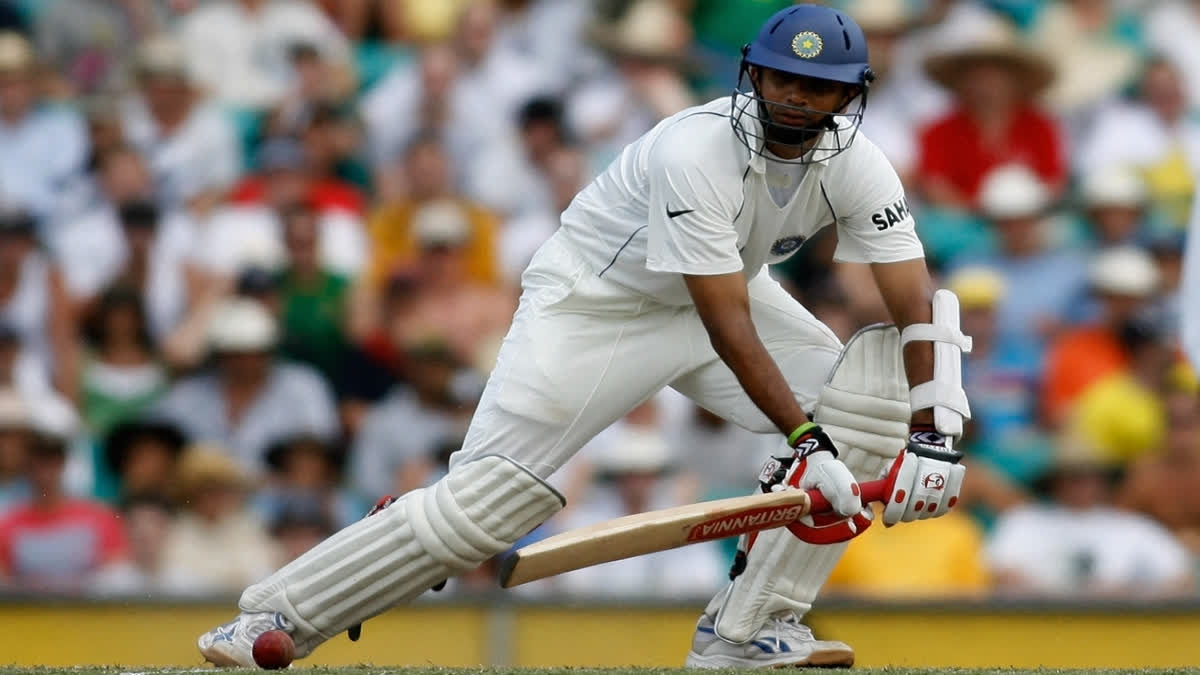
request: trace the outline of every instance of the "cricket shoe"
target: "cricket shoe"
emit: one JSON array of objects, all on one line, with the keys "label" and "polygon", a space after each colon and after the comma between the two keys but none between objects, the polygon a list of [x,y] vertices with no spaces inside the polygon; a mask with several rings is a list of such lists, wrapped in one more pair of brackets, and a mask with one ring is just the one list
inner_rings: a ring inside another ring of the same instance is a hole
[{"label": "cricket shoe", "polygon": [[854,653],[851,647],[839,641],[816,640],[810,629],[799,621],[793,614],[770,619],[752,639],[744,643],[732,643],[717,637],[711,618],[703,614],[697,624],[691,648],[686,660],[686,667],[709,668],[772,668],[805,666],[846,667],[853,665]]},{"label": "cricket shoe", "polygon": [[290,634],[294,631],[295,625],[280,612],[243,612],[232,621],[219,626],[201,635],[198,640],[198,648],[204,658],[209,662],[219,667],[235,667],[258,668],[253,656],[253,644],[260,635],[270,630],[280,629]]}]

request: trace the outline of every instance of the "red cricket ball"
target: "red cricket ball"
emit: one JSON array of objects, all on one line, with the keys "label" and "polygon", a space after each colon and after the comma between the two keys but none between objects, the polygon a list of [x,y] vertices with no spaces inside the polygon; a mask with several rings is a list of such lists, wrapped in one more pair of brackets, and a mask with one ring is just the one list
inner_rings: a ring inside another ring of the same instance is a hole
[{"label": "red cricket ball", "polygon": [[253,644],[252,653],[255,661],[262,669],[280,669],[288,667],[294,659],[295,653],[295,645],[289,634],[281,630],[270,630],[260,635]]}]

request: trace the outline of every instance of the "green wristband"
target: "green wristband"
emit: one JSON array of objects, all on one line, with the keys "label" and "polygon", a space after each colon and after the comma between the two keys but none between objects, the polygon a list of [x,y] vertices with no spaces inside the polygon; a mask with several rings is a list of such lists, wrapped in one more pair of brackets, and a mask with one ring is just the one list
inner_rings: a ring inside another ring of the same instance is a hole
[{"label": "green wristband", "polygon": [[804,435],[814,429],[820,428],[813,422],[809,421],[796,428],[788,436],[788,445],[794,447],[797,441]]}]

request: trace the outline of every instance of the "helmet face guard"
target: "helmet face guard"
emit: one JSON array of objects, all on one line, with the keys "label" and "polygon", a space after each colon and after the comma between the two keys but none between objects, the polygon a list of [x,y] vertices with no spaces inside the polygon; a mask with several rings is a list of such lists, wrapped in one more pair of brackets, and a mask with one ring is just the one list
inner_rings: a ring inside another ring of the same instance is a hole
[{"label": "helmet face guard", "polygon": [[[847,150],[858,134],[874,75],[868,64],[866,41],[861,29],[847,16],[831,8],[818,5],[797,5],[778,12],[765,23],[755,41],[744,46],[737,84],[732,95],[731,124],[738,139],[754,153],[781,163],[804,164],[826,160]],[[764,99],[750,74],[751,66],[817,79],[838,82],[858,88],[858,93],[843,101],[837,110],[820,110]],[[771,118],[770,109],[791,111],[819,122],[802,126],[787,124]],[[788,159],[765,153],[767,143],[800,150],[798,158]],[[749,80],[750,86],[744,89],[743,80]]]}]

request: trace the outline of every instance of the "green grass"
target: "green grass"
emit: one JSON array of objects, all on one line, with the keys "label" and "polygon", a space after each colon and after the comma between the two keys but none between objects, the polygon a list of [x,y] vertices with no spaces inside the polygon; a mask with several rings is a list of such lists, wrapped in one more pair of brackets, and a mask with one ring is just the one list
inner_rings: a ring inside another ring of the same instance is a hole
[{"label": "green grass", "polygon": [[[683,668],[382,668],[362,666],[351,668],[292,668],[292,673],[300,671],[306,675],[582,675],[747,675],[745,670],[703,670]],[[855,668],[843,672],[849,675],[964,675],[1090,675],[1094,673],[1105,674],[1171,675],[1200,674],[1199,668],[1084,669],[923,668]],[[137,668],[93,667],[89,664],[74,668],[24,668],[0,667],[0,675],[176,675],[201,671],[231,675],[263,674],[263,670],[230,670],[167,668]],[[814,670],[814,673],[839,673],[839,671]]]},{"label": "green grass", "polygon": [[[561,668],[529,669],[505,667],[501,668],[378,667],[370,666],[351,667],[294,667],[291,672],[301,671],[306,675],[602,675],[746,675],[746,671],[737,670],[717,671],[693,669],[649,668]],[[1027,673],[1041,675],[1090,675],[1097,672],[1108,675],[1126,674],[1149,675],[1178,675],[1200,673],[1199,668],[1146,669],[1032,669],[952,668],[858,668],[847,671],[833,671],[813,670],[819,673],[844,672],[855,675],[1021,675]],[[33,668],[0,666],[0,675],[176,675],[200,670],[228,675],[263,674],[261,670],[226,670],[166,668],[107,667],[81,666],[72,668],[54,667]]]}]

